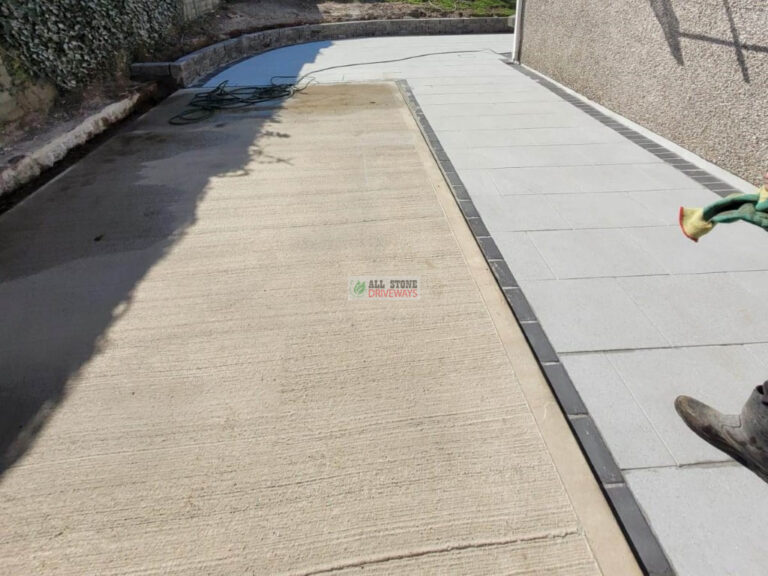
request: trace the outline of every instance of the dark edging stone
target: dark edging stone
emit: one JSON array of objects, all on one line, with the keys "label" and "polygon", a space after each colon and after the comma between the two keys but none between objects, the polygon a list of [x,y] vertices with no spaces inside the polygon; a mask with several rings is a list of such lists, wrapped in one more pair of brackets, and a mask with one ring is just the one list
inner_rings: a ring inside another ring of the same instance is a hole
[{"label": "dark edging stone", "polygon": [[138,79],[154,79],[171,77],[179,87],[190,87],[223,68],[244,59],[271,50],[288,46],[318,41],[373,37],[428,35],[483,34],[513,33],[514,18],[500,17],[481,18],[456,18],[373,20],[317,24],[266,30],[247,34],[206,47],[191,53],[173,62],[136,63],[131,66],[131,77]]}]

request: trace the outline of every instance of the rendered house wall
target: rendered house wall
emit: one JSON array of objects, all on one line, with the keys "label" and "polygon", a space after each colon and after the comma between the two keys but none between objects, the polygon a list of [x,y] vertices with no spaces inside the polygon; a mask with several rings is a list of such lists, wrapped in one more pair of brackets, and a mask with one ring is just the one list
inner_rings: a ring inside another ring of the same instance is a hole
[{"label": "rendered house wall", "polygon": [[749,181],[757,183],[768,166],[768,4],[762,0],[537,0],[526,0],[521,55],[522,63],[547,75],[593,100],[683,146]]}]

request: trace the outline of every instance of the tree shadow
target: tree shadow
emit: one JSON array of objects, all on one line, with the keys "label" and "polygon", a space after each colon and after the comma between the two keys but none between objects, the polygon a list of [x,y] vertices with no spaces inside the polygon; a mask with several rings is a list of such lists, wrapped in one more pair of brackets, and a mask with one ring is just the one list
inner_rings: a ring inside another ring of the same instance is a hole
[{"label": "tree shadow", "polygon": [[649,0],[653,11],[662,29],[666,41],[672,55],[679,65],[684,65],[684,61],[682,51],[680,39],[680,26],[679,21],[670,0]]},{"label": "tree shadow", "polygon": [[[203,122],[187,126],[170,126],[167,120],[184,108],[192,94],[179,92],[143,117],[128,124],[99,148],[0,217],[0,367],[0,475],[24,455],[57,407],[65,400],[72,377],[104,346],[105,332],[130,308],[135,288],[156,264],[161,261],[197,221],[196,213],[211,178],[233,177],[260,162],[285,161],[263,155],[259,143],[267,139],[288,137],[273,128],[281,102],[252,109],[222,112]],[[305,49],[302,61],[296,59],[284,64],[283,70],[297,74],[303,65],[313,61],[317,53]]]},{"label": "tree shadow", "polygon": [[680,65],[684,65],[681,43],[681,38],[696,40],[731,48],[733,48],[742,79],[746,83],[750,83],[751,79],[746,60],[745,52],[768,53],[768,46],[746,43],[742,42],[740,36],[729,0],[721,0],[728,23],[731,39],[718,38],[702,34],[685,32],[680,29],[680,23],[672,5],[672,0],[649,0],[654,13],[662,29],[671,54]]}]

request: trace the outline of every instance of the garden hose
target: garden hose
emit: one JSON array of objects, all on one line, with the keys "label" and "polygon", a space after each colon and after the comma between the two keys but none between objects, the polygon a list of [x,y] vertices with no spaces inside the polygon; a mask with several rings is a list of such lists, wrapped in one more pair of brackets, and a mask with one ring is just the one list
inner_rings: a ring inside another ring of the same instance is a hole
[{"label": "garden hose", "polygon": [[[189,103],[187,109],[169,119],[169,123],[173,125],[185,125],[199,122],[210,118],[217,110],[240,109],[254,106],[261,103],[290,97],[304,90],[315,81],[313,75],[335,69],[369,65],[392,63],[431,56],[466,53],[491,52],[502,57],[502,53],[487,49],[460,50],[428,53],[393,59],[336,65],[308,72],[300,76],[292,75],[280,75],[272,77],[269,85],[240,86],[231,88],[227,88],[227,80],[221,83],[211,90],[195,94]],[[279,79],[294,79],[288,83],[275,82]]]}]

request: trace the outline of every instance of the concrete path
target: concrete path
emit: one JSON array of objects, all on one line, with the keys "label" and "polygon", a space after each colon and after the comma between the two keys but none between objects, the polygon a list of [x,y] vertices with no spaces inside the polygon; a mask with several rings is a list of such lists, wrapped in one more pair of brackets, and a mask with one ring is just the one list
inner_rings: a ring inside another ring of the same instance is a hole
[{"label": "concrete path", "polygon": [[[402,62],[332,70],[314,75],[319,82],[345,82],[399,78],[406,79],[516,278],[521,285],[676,571],[681,575],[765,574],[764,541],[768,486],[693,435],[674,414],[673,401],[678,394],[690,394],[727,411],[738,411],[752,388],[764,380],[768,371],[768,264],[765,232],[743,225],[722,226],[697,245],[684,238],[675,224],[679,205],[701,206],[718,197],[693,179],[601,123],[488,52],[434,56]],[[318,47],[312,61],[300,67],[301,73],[339,64],[403,57],[428,52],[481,49],[509,52],[511,36],[467,37],[351,40]],[[262,83],[283,72],[279,62],[312,49],[309,45],[271,52],[228,69],[209,82]]]},{"label": "concrete path", "polygon": [[[10,575],[49,574],[231,574],[415,573],[595,575],[640,572],[525,343],[395,84],[366,86],[315,87],[288,101],[254,111],[227,113],[191,127],[170,127],[166,120],[185,105],[191,93],[179,93],[0,218],[0,311],[2,315],[0,413],[3,465],[0,478],[0,572]],[[348,282],[352,276],[418,277],[422,296],[414,301],[350,300]]]}]

